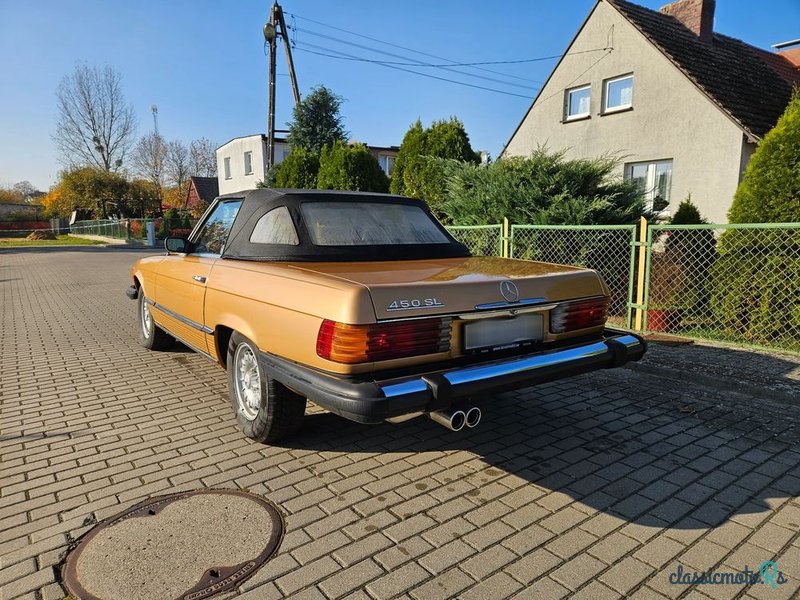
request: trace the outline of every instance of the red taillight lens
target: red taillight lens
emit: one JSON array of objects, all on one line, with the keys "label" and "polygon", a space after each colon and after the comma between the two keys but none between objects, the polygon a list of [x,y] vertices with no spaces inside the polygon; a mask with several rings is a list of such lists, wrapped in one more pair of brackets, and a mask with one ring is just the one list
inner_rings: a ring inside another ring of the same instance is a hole
[{"label": "red taillight lens", "polygon": [[324,320],[319,330],[316,349],[318,356],[336,362],[351,364],[387,360],[443,352],[450,349],[451,323],[450,318],[433,318],[398,322],[363,325],[349,325],[328,320]]},{"label": "red taillight lens", "polygon": [[601,326],[606,322],[609,302],[609,297],[599,297],[585,300],[561,303],[550,311],[550,332],[559,333]]}]

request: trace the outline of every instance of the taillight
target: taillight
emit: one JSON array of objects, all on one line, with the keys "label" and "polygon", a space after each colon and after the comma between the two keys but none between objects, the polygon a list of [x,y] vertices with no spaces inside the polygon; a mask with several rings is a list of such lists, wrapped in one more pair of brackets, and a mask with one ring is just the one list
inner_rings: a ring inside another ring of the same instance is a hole
[{"label": "taillight", "polygon": [[585,300],[561,303],[550,311],[550,332],[555,333],[562,333],[577,330],[601,326],[606,322],[609,301],[609,297],[598,297]]},{"label": "taillight", "polygon": [[336,362],[351,364],[378,361],[444,352],[450,350],[451,318],[432,318],[365,325],[349,325],[328,320],[324,320],[319,330],[316,349],[319,357]]}]

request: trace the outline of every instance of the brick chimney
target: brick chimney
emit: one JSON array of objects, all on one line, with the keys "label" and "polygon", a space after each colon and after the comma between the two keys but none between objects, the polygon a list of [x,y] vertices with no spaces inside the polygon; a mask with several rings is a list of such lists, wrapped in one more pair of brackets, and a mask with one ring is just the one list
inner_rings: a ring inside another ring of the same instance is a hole
[{"label": "brick chimney", "polygon": [[715,8],[715,0],[679,0],[670,4],[661,7],[660,11],[674,17],[695,34],[704,42],[711,43],[713,39],[713,24]]},{"label": "brick chimney", "polygon": [[782,56],[790,62],[796,69],[800,69],[800,39],[794,40],[773,45],[778,54]]}]

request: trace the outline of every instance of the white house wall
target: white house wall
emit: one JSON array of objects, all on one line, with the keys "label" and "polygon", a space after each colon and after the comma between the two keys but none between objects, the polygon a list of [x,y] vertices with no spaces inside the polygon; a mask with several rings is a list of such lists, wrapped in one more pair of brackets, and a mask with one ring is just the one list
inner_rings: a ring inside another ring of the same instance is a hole
[{"label": "white house wall", "polygon": [[[216,150],[220,194],[234,193],[255,188],[259,182],[264,180],[266,175],[266,143],[261,134],[233,139]],[[275,149],[275,161],[278,165],[284,158],[284,150],[288,150],[288,145],[284,142],[276,142]],[[248,151],[252,151],[252,174],[245,174],[244,154]],[[224,158],[230,158],[231,172],[230,178],[225,178]]]},{"label": "white house wall", "polygon": [[[670,211],[674,212],[678,204],[690,194],[703,216],[712,222],[727,222],[726,215],[745,163],[743,132],[650,42],[609,4],[601,1],[541,93],[504,152],[505,156],[527,155],[540,144],[553,150],[565,149],[570,158],[592,157],[610,153],[620,156],[624,163],[673,159]],[[629,73],[634,75],[633,110],[601,115],[603,80]],[[591,83],[591,106],[589,119],[563,123],[565,89]],[[603,58],[603,51],[576,54],[605,46],[612,40],[614,49]]]}]

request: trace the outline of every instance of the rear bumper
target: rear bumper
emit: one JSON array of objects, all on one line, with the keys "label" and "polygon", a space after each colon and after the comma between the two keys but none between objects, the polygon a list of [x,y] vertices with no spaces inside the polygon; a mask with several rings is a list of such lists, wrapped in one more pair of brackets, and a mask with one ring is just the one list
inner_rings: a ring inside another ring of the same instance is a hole
[{"label": "rear bumper", "polygon": [[360,423],[378,423],[390,419],[448,408],[464,398],[480,396],[538,384],[604,368],[618,367],[630,361],[640,360],[646,350],[646,342],[640,337],[631,333],[606,329],[602,339],[564,348],[387,380],[376,380],[341,378],[317,371],[267,353],[261,353],[262,366],[270,376],[321,406],[336,414]]}]

